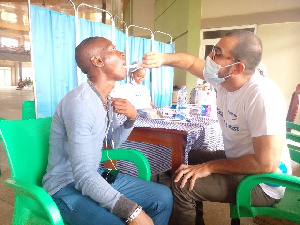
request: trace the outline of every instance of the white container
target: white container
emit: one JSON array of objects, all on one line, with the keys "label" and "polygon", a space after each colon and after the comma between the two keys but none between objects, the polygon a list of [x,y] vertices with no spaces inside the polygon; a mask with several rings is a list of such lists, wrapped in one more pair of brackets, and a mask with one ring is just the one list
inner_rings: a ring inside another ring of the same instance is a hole
[{"label": "white container", "polygon": [[197,106],[200,107],[203,105],[210,105],[209,99],[210,95],[209,97],[209,91],[199,91],[198,95]]}]

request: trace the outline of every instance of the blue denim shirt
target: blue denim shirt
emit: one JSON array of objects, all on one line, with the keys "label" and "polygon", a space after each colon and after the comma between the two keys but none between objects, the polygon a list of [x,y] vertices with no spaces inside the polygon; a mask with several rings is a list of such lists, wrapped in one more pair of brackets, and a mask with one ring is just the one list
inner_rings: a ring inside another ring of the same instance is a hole
[{"label": "blue denim shirt", "polygon": [[[121,217],[126,217],[136,204],[124,196],[107,183],[97,171],[101,160],[103,143],[108,122],[108,114],[97,94],[93,91],[88,83],[84,83],[69,92],[61,101],[58,105],[54,114],[51,128],[50,141],[50,147],[48,161],[47,172],[43,178],[43,187],[51,196],[62,188],[74,181],[77,189],[81,191],[83,195],[87,195],[102,206]],[[112,113],[113,121],[109,129],[108,134],[109,140],[113,140],[114,148],[117,148],[126,140],[133,128],[133,123],[125,121],[123,125],[120,125],[114,113]]]}]

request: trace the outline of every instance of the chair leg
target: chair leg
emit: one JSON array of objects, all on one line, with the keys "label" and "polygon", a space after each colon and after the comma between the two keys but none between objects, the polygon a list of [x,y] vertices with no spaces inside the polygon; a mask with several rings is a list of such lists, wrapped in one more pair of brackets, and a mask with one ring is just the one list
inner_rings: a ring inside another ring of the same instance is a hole
[{"label": "chair leg", "polygon": [[238,218],[235,218],[231,219],[231,225],[240,225],[240,219]]},{"label": "chair leg", "polygon": [[158,173],[156,176],[156,183],[160,183],[160,177]]},{"label": "chair leg", "polygon": [[203,211],[203,202],[201,201],[196,201],[196,223],[194,224],[199,225],[204,225],[205,223],[204,224]]}]

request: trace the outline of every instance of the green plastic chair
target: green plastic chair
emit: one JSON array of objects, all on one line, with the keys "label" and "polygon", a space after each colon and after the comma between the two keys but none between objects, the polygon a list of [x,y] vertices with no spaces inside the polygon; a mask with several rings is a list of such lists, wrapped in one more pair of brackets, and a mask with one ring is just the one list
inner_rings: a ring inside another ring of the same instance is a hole
[{"label": "green plastic chair", "polygon": [[[243,179],[240,183],[237,189],[237,197],[236,204],[231,204],[231,224],[233,225],[240,224],[239,217],[254,217],[260,215],[264,215],[281,218],[295,222],[300,224],[300,177],[279,173],[270,173],[264,174],[250,175]],[[251,191],[253,187],[260,183],[269,183],[273,184],[287,187],[284,196],[280,202],[272,206],[264,207],[257,207],[251,206]],[[295,142],[299,143],[299,146],[292,144],[288,144],[290,152],[291,158],[294,162],[300,163],[300,135],[295,133],[287,132],[287,139],[291,140]],[[288,121],[286,122],[287,128],[300,132],[300,124],[296,124]]]},{"label": "green plastic chair", "polygon": [[35,103],[36,102],[27,100],[23,102],[22,109],[22,120],[35,119],[36,119],[35,107]]},{"label": "green plastic chair", "polygon": [[[0,116],[0,121],[3,120],[7,120],[1,117]],[[0,137],[0,141],[2,141],[1,135]]]},{"label": "green plastic chair", "polygon": [[[1,120],[6,120],[4,118],[0,117],[0,122]],[[2,174],[2,172],[1,172],[1,167],[0,167],[0,178]],[[0,135],[0,142],[2,141],[2,139]],[[0,165],[2,165],[0,164]],[[0,143],[1,144],[1,143]]]},{"label": "green plastic chair", "polygon": [[[49,147],[49,136],[52,118],[45,118],[41,119],[21,120],[6,120],[0,121],[0,135],[3,139],[4,148],[6,152],[11,172],[11,177],[5,181],[5,184],[14,188],[15,199],[13,219],[12,224],[64,224],[59,211],[56,205],[49,194],[42,188],[42,178],[46,170]],[[105,151],[109,151],[109,155],[112,160],[125,160],[133,162],[137,166],[138,172],[138,177],[145,180],[150,180],[151,173],[149,164],[145,156],[137,150],[127,149],[116,149],[112,150],[103,150],[103,157],[101,161],[107,160],[107,155]]]}]

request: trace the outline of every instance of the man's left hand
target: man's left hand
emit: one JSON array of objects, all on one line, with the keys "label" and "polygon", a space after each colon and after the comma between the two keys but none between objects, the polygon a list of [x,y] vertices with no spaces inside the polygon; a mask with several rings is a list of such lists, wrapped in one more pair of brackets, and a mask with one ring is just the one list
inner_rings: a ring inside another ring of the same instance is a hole
[{"label": "man's left hand", "polygon": [[210,175],[211,173],[208,168],[209,163],[201,163],[203,164],[193,165],[187,165],[183,164],[174,172],[177,173],[178,173],[174,181],[177,182],[182,178],[180,188],[183,188],[188,180],[189,178],[190,180],[189,190],[192,190],[194,186],[196,179],[205,177]]},{"label": "man's left hand", "polygon": [[120,98],[111,98],[113,108],[115,113],[123,114],[128,118],[134,120],[135,120],[138,114],[136,109],[134,107],[128,100]]}]

